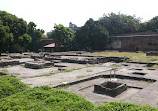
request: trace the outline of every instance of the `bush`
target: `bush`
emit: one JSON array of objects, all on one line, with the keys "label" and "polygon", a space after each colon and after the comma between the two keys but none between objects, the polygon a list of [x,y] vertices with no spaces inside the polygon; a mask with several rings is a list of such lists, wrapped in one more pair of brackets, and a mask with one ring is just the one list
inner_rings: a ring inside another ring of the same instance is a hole
[{"label": "bush", "polygon": [[94,111],[158,111],[158,109],[154,108],[150,106],[145,106],[137,105],[130,103],[115,102],[109,102],[111,103],[106,103],[103,105],[96,107],[95,107]]},{"label": "bush", "polygon": [[29,88],[29,87],[17,79],[17,78],[9,76],[0,76],[0,99],[4,98],[11,95],[25,90]]},{"label": "bush", "polygon": [[0,102],[0,109],[5,110],[3,111],[12,110],[28,110],[37,111],[41,110],[52,111],[87,111],[92,110],[94,109],[94,105],[90,102],[74,94],[64,91],[54,89],[47,86],[42,86],[40,87],[36,87],[32,89],[27,90],[13,95],[9,97],[1,99]]},{"label": "bush", "polygon": [[60,90],[55,89],[47,86],[43,86],[32,88],[27,87],[27,86],[18,80],[17,78],[8,76],[0,76],[0,109],[3,111],[16,111],[20,110],[20,111],[24,110],[31,111],[158,111],[158,109],[154,108],[150,106],[145,106],[137,105],[130,103],[115,102],[105,103],[106,104],[100,106],[94,107],[94,104],[88,101],[83,98],[78,96],[75,94]]}]

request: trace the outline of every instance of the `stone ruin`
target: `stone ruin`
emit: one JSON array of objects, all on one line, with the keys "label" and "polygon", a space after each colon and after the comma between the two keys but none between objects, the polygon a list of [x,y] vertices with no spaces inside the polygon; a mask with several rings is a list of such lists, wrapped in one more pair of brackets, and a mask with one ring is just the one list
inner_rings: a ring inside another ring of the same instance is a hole
[{"label": "stone ruin", "polygon": [[[116,68],[112,68],[114,69],[110,70],[110,81],[105,82],[100,84],[94,84],[94,92],[102,94],[104,94],[114,97],[120,94],[124,91],[127,90],[127,85],[123,83],[118,83],[117,81],[115,72]],[[112,76],[112,73],[111,75],[112,71],[114,71],[114,73]],[[113,76],[114,78],[111,77]]]},{"label": "stone ruin", "polygon": [[3,67],[11,65],[19,65],[20,64],[19,61],[13,60],[0,60],[0,67]]},{"label": "stone ruin", "polygon": [[62,62],[72,63],[85,64],[95,64],[102,63],[111,62],[115,62],[120,63],[118,62],[123,62],[129,59],[128,57],[112,57],[98,56],[94,56],[78,55],[64,55],[58,54],[60,55],[55,54],[54,55],[50,55],[46,57],[45,56],[45,60],[52,61],[56,60],[60,60]]},{"label": "stone ruin", "polygon": [[151,52],[147,52],[146,55],[147,56],[158,56],[158,51],[149,51]]},{"label": "stone ruin", "polygon": [[48,61],[44,61],[40,60],[38,61],[34,61],[26,62],[25,65],[26,68],[37,69],[41,69],[49,67],[54,66],[54,62]]},{"label": "stone ruin", "polygon": [[114,97],[120,94],[124,91],[127,90],[127,85],[123,83],[119,83],[111,81],[106,82],[101,84],[95,84],[94,87],[94,92],[98,93],[105,94],[112,96],[114,96]]},{"label": "stone ruin", "polygon": [[30,55],[25,55],[27,54],[23,55],[25,54],[10,54],[9,56],[13,59],[19,59],[26,58],[30,58]]}]

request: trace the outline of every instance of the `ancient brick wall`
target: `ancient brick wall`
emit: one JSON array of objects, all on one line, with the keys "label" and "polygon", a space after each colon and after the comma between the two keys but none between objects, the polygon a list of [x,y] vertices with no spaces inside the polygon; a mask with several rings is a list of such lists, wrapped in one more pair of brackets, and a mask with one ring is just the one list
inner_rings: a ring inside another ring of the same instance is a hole
[{"label": "ancient brick wall", "polygon": [[127,35],[111,36],[110,38],[110,42],[108,46],[108,49],[111,49],[123,51],[158,51],[158,34],[156,35],[148,35],[150,34],[145,35],[141,35],[137,34],[139,35]]},{"label": "ancient brick wall", "polygon": [[121,40],[121,49],[119,50],[126,51],[139,51],[137,50],[142,51],[158,51],[158,37],[156,36],[152,36],[154,37],[124,37],[120,38]]}]

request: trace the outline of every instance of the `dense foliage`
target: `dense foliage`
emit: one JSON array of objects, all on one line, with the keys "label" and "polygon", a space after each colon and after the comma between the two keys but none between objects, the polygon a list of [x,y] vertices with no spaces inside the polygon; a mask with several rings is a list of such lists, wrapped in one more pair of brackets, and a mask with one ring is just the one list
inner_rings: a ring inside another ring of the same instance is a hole
[{"label": "dense foliage", "polygon": [[150,106],[145,106],[137,105],[130,103],[112,102],[103,104],[103,105],[95,107],[94,104],[88,101],[83,98],[78,96],[75,94],[60,90],[55,89],[47,86],[43,86],[31,88],[29,88],[24,84],[14,77],[8,76],[1,76],[0,79],[0,109],[3,111],[14,111],[18,110],[29,111],[75,111],[123,111],[141,111],[139,110],[148,111],[157,111],[158,109],[154,108]]},{"label": "dense foliage", "polygon": [[4,11],[0,11],[0,54],[5,51],[10,52],[14,52],[31,51],[36,52],[40,50],[38,49],[42,49],[42,44],[41,40],[48,37],[53,39],[55,44],[56,44],[55,47],[56,51],[60,51],[79,50],[89,50],[87,51],[96,50],[105,50],[108,42],[108,37],[109,35],[122,34],[139,32],[152,31],[157,32],[158,30],[158,16],[154,17],[150,20],[146,22],[141,22],[139,17],[138,19],[134,16],[127,15],[119,13],[118,14],[114,13],[111,13],[106,15],[104,14],[100,19],[95,21],[92,19],[87,20],[87,22],[82,27],[78,27],[77,31],[73,32],[71,28],[69,27],[64,27],[63,25],[59,24],[60,25],[55,25],[53,30],[46,35],[44,35],[44,30],[36,28],[36,24],[32,22],[31,22],[27,24],[26,21],[21,18],[19,18],[14,15],[8,13]]},{"label": "dense foliage", "polygon": [[36,29],[36,25],[32,22],[29,23],[29,24],[21,18],[16,17],[16,16],[11,14],[4,11],[0,11],[0,44],[0,55],[3,50],[3,52],[5,51],[16,52],[29,50],[33,51],[37,51],[40,47],[41,49],[41,41],[39,41],[43,38],[46,38],[43,33],[44,33],[44,30],[40,29]]},{"label": "dense foliage", "polygon": [[13,35],[14,34],[10,33],[10,30],[8,26],[6,26],[0,25],[0,56],[3,48],[3,47],[8,46],[13,40]]},{"label": "dense foliage", "polygon": [[49,38],[52,38],[54,41],[56,45],[56,50],[59,51],[66,51],[72,49],[72,43],[74,36],[74,34],[71,28],[67,27],[65,27],[61,24],[57,25],[55,25],[54,28],[54,30],[48,34]]},{"label": "dense foliage", "polygon": [[105,49],[108,42],[108,31],[103,27],[99,24],[99,22],[92,20],[94,19],[89,19],[85,24],[85,25],[80,28],[76,31],[75,41],[77,49],[81,50],[85,49],[83,50],[103,50]]},{"label": "dense foliage", "polygon": [[37,52],[40,48],[41,50],[42,46],[41,39],[46,38],[48,38],[44,36],[44,30],[40,29],[37,29],[36,27],[37,25],[35,23],[31,22],[28,24],[28,33],[27,31],[28,35],[30,35],[32,37],[32,41],[26,46],[26,49],[30,51]]},{"label": "dense foliage", "polygon": [[0,99],[4,98],[11,95],[25,90],[28,89],[28,86],[27,86],[16,78],[15,77],[5,76],[0,76]]},{"label": "dense foliage", "polygon": [[[18,18],[14,15],[8,13],[4,11],[0,11],[0,39],[1,43],[0,50],[3,50],[4,46],[5,48],[8,47],[7,51],[8,50],[12,48],[8,48],[13,44],[18,44],[19,42],[19,37],[21,37],[22,38],[25,33],[26,35],[27,31],[27,25],[26,21],[22,20],[24,19]],[[26,44],[28,43],[26,42],[25,42]]]},{"label": "dense foliage", "polygon": [[47,86],[43,86],[41,87],[36,87],[32,89],[24,91],[20,93],[15,94],[9,97],[1,99],[0,102],[0,109],[5,111],[8,110],[25,110],[40,111],[38,110],[47,111],[85,111],[92,110],[94,107],[94,105],[90,102],[74,94],[64,91],[54,89]]},{"label": "dense foliage", "polygon": [[106,103],[103,105],[96,107],[95,107],[94,111],[158,111],[158,109],[152,107],[147,105],[147,106],[136,105],[131,103],[127,103],[117,102],[109,102],[111,103]]},{"label": "dense foliage", "polygon": [[105,15],[99,19],[99,23],[108,30],[108,31],[110,35],[117,34],[122,34],[126,33],[137,32],[139,30],[140,26],[140,21],[139,19],[134,17],[134,16],[127,15],[118,13],[119,14],[111,13],[107,15]]}]

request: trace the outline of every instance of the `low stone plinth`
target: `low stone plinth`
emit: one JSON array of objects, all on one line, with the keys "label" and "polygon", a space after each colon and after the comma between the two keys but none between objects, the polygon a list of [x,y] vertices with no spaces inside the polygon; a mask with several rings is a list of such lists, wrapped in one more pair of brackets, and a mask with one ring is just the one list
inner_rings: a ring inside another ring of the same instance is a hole
[{"label": "low stone plinth", "polygon": [[49,61],[29,61],[31,62],[26,62],[25,65],[26,68],[36,69],[40,69],[49,67],[54,66],[54,63]]},{"label": "low stone plinth", "polygon": [[147,56],[158,56],[158,51],[149,51],[151,52],[147,52],[146,55]]},{"label": "low stone plinth", "polygon": [[14,65],[19,65],[20,64],[19,61],[13,60],[0,60],[0,67],[3,67],[11,65],[13,66]]},{"label": "low stone plinth", "polygon": [[17,54],[11,54],[10,57],[14,59],[18,59],[27,58],[31,57],[29,55]]},{"label": "low stone plinth", "polygon": [[34,59],[43,59],[44,57],[44,55],[42,54],[35,54],[31,55],[31,58]]},{"label": "low stone plinth", "polygon": [[116,96],[120,94],[124,91],[128,89],[127,88],[126,84],[114,82],[109,81],[101,84],[95,84],[94,87],[94,92],[101,93],[102,94],[106,94],[112,96]]},{"label": "low stone plinth", "polygon": [[109,56],[111,57],[107,57],[108,62],[114,62],[118,63],[123,62],[129,59],[128,57],[113,57]]}]

